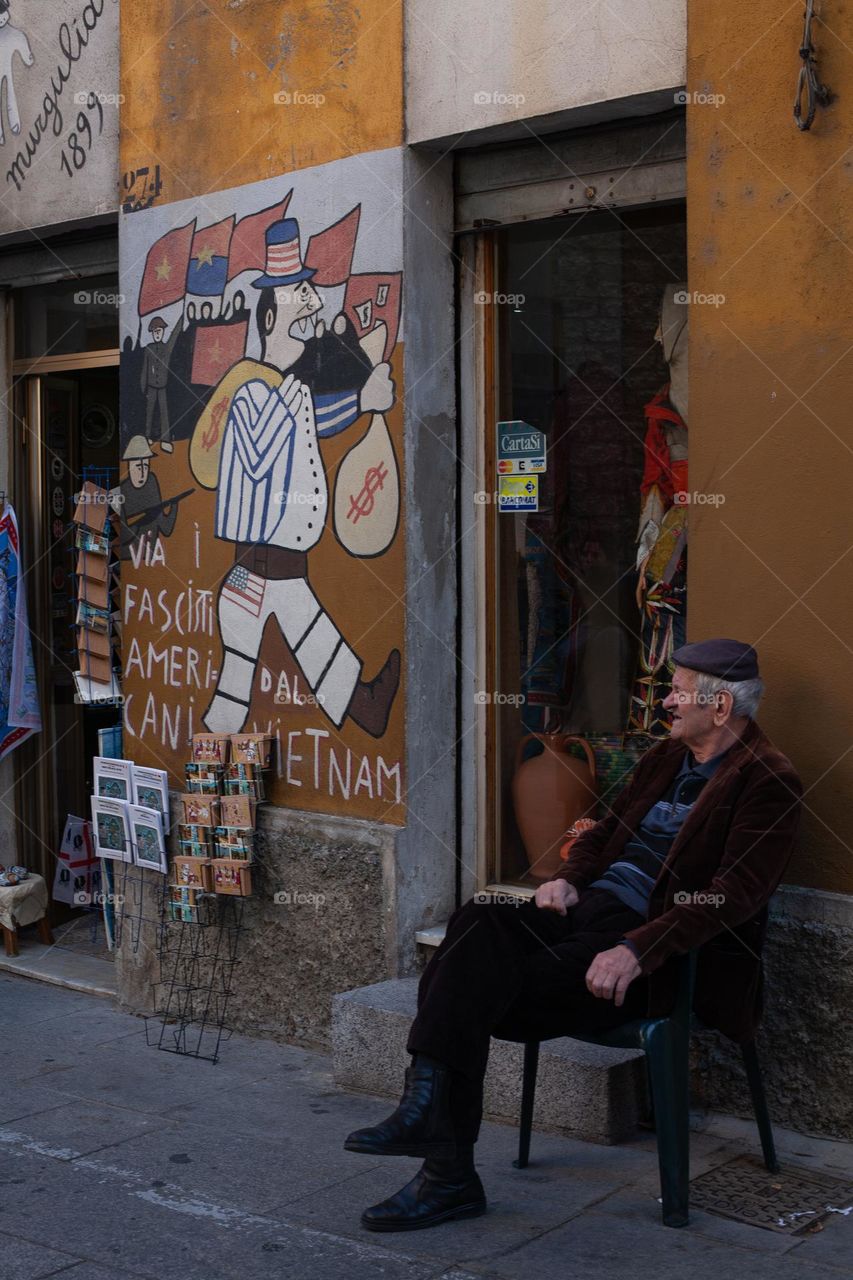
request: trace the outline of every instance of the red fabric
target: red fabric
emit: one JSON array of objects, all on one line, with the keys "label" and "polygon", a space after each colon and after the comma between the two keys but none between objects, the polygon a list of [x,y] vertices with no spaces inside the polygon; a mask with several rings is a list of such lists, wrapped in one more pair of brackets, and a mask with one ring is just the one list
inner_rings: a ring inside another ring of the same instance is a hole
[{"label": "red fabric", "polygon": [[305,266],[316,270],[312,283],[316,286],[334,287],[345,284],[351,273],[361,208],[359,204],[335,224],[312,236],[308,242],[305,257]]},{"label": "red fabric", "polygon": [[265,235],[267,228],[284,217],[292,195],[292,189],[280,202],[240,219],[235,228],[231,239],[228,272],[229,281],[245,270],[251,269],[263,270],[266,263],[266,252]]},{"label": "red fabric", "polygon": [[228,257],[230,244],[233,232],[235,219],[233,214],[217,223],[205,226],[196,230],[191,247],[191,258],[197,258],[207,255],[222,257]]},{"label": "red fabric", "polygon": [[652,487],[657,486],[661,492],[665,509],[672,506],[674,492],[687,492],[687,460],[671,461],[664,429],[666,424],[674,424],[686,428],[686,424],[677,412],[668,402],[669,385],[667,385],[644,407],[647,426],[645,441],[645,463],[641,486],[641,493],[643,501]]},{"label": "red fabric", "polygon": [[[699,947],[694,1008],[704,1023],[741,1042],[753,1037],[760,1017],[762,1001],[762,954],[768,902],[780,882],[792,852],[800,816],[802,784],[790,761],[777,750],[755,722],[750,721],[742,739],[730,750],[692,808],[655,883],[649,905],[648,922],[625,936],[636,945],[643,974],[649,975],[649,1016],[665,1016],[673,1006],[676,976],[667,959]],[[556,875],[581,889],[591,885],[620,855],[626,843],[652,805],[664,795],[681,766],[687,749],[676,740],[668,739],[652,747],[638,762],[629,785],[620,792],[606,817],[575,841],[567,864]]]},{"label": "red fabric", "polygon": [[245,356],[249,321],[243,321],[197,328],[195,334],[191,380],[193,384],[216,386],[225,373]]},{"label": "red fabric", "polygon": [[140,317],[163,309],[184,297],[186,279],[196,222],[194,218],[190,223],[166,233],[155,242],[148,251],[139,296],[138,310]]}]

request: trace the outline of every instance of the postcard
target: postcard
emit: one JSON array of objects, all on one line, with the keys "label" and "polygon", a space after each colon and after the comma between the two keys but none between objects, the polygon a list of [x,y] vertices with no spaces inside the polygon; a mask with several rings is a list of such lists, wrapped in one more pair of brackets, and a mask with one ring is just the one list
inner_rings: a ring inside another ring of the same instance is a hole
[{"label": "postcard", "polygon": [[91,801],[95,850],[98,857],[127,862],[132,862],[132,851],[128,821],[127,803],[122,800],[93,795]]},{"label": "postcard", "polygon": [[132,765],[133,799],[135,804],[159,810],[163,818],[164,833],[168,834],[170,830],[170,820],[168,774],[165,770],[136,765]]},{"label": "postcard", "polygon": [[134,800],[132,777],[133,763],[128,760],[96,756],[94,760],[94,795],[130,802]]},{"label": "postcard", "polygon": [[168,869],[165,846],[162,815],[159,809],[130,804],[128,810],[132,844],[135,864],[165,873]]}]

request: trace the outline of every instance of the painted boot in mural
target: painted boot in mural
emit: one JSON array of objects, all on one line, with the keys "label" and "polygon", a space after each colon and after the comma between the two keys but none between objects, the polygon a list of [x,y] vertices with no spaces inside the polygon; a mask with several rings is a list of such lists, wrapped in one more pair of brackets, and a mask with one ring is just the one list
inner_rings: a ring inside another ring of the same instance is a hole
[{"label": "painted boot in mural", "polygon": [[431,1156],[453,1158],[456,1148],[450,1102],[451,1072],[440,1063],[419,1053],[406,1071],[403,1096],[396,1110],[376,1126],[355,1131],[349,1135],[344,1144],[345,1150],[372,1155]]},{"label": "painted boot in mural", "polygon": [[356,724],[372,736],[379,739],[385,732],[393,703],[399,685],[400,675],[400,652],[395,648],[389,655],[381,671],[369,682],[359,681],[354,692],[348,708],[348,714]]},{"label": "painted boot in mural", "polygon": [[450,1159],[429,1157],[413,1179],[391,1197],[365,1210],[361,1217],[362,1226],[373,1231],[402,1231],[423,1229],[454,1219],[476,1217],[486,1212],[487,1206],[484,1190],[473,1161],[473,1145],[458,1147],[456,1156]]}]

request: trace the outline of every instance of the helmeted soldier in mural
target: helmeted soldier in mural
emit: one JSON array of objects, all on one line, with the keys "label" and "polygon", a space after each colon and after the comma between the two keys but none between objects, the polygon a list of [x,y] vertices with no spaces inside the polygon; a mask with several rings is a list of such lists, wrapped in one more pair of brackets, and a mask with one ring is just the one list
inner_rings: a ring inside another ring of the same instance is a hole
[{"label": "helmeted soldier in mural", "polygon": [[155,455],[143,435],[135,435],[130,439],[123,453],[123,459],[128,465],[127,477],[120,484],[120,540],[122,557],[128,557],[133,541],[142,536],[149,536],[152,540],[159,535],[168,538],[174,529],[178,511],[178,503],[185,493],[174,499],[163,501],[158,480],[150,468],[150,458]]},{"label": "helmeted soldier in mural", "polygon": [[180,330],[180,324],[176,324],[169,338],[165,340],[166,323],[158,314],[150,322],[148,327],[153,341],[145,347],[141,382],[146,401],[146,436],[149,441],[154,440],[153,431],[155,410],[158,414],[158,440],[163,452],[173,452],[173,447],[167,397],[167,388],[170,361],[176,340]]}]

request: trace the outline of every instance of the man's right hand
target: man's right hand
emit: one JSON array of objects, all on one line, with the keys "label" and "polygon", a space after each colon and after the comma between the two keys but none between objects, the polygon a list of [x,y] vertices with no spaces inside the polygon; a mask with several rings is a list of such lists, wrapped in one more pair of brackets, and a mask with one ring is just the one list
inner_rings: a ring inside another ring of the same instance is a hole
[{"label": "man's right hand", "polygon": [[565,916],[569,907],[576,905],[579,899],[578,889],[561,878],[541,884],[537,889],[534,898],[537,908],[556,911],[561,915]]}]

